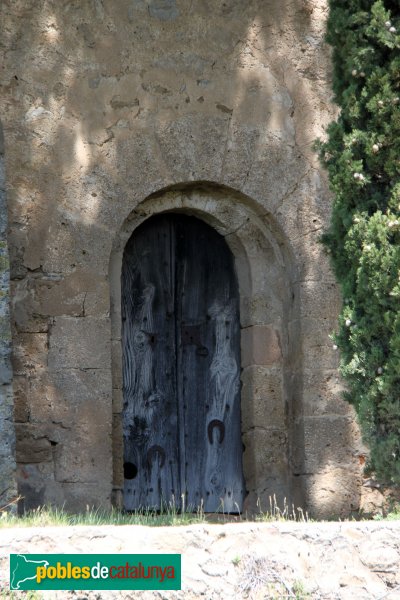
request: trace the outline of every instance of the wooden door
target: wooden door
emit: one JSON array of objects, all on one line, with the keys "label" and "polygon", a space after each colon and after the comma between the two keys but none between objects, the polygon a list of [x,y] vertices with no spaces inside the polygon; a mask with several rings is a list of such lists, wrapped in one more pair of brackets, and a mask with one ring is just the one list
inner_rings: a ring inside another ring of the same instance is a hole
[{"label": "wooden door", "polygon": [[122,286],[124,423],[124,505],[127,510],[148,507],[158,509],[173,502],[179,509],[184,505],[195,510],[201,505],[206,512],[240,512],[244,494],[240,421],[240,329],[238,288],[232,255],[223,237],[200,220],[184,215],[167,213],[149,219],[134,232],[125,249],[122,273]]}]

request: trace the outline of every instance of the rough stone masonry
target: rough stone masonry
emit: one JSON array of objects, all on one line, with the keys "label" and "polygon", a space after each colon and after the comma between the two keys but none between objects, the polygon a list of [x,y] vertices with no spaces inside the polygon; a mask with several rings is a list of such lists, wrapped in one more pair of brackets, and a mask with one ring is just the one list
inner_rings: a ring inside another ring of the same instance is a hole
[{"label": "rough stone masonry", "polygon": [[[233,254],[240,292],[243,468],[247,492],[246,509],[266,504],[273,493],[281,505],[285,498],[317,516],[347,514],[360,507],[364,453],[352,409],[341,399],[337,354],[329,337],[335,326],[341,300],[319,237],[329,218],[331,197],[312,145],[337,110],[331,103],[329,50],[323,41],[328,2],[322,0],[88,0],[3,0],[0,7],[2,56],[0,116],[4,132],[5,186],[1,180],[1,355],[4,363],[0,374],[0,505],[15,497],[17,483],[23,510],[49,503],[74,510],[122,503],[122,411],[123,407],[120,293],[121,263],[124,246],[139,224],[152,215],[169,210],[197,216],[223,234]],[[10,388],[8,309],[9,275],[12,335],[13,397]],[[5,197],[8,205],[9,272],[5,233]]]},{"label": "rough stone masonry", "polygon": [[[0,585],[6,590],[9,586],[9,553],[97,553],[101,555],[106,547],[109,552],[132,554],[151,553],[178,553],[182,555],[182,589],[178,591],[134,591],[134,597],[143,600],[161,600],[167,597],[173,600],[191,600],[207,598],[211,600],[250,599],[311,598],[315,600],[384,600],[400,600],[400,522],[363,522],[317,522],[233,523],[217,524],[201,523],[180,527],[110,526],[95,527],[83,526],[2,529],[0,541]],[[130,600],[133,591],[101,591],[101,599],[108,600],[114,598]],[[52,599],[74,600],[83,596],[82,592],[49,592],[45,596]],[[99,596],[99,592],[85,591],[85,599],[94,600]]]}]

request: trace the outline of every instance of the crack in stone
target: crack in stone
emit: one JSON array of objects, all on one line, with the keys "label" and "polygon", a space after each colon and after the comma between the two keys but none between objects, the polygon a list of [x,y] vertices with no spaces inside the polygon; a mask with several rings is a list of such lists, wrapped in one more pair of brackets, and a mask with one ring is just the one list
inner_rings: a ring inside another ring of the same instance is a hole
[{"label": "crack in stone", "polygon": [[80,316],[83,317],[87,316],[86,315],[85,310],[85,303],[87,296],[88,292],[85,292],[82,304],[82,312]]},{"label": "crack in stone", "polygon": [[248,223],[250,219],[248,216],[245,221],[244,221],[234,230],[229,232],[222,236],[225,238],[231,235],[234,235]]}]

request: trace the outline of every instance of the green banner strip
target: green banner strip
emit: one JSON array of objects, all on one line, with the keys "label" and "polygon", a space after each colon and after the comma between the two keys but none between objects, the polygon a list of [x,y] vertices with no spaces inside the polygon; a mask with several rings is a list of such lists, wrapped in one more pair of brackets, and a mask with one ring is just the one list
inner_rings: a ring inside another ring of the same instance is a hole
[{"label": "green banner strip", "polygon": [[181,554],[10,554],[10,590],[181,590]]}]

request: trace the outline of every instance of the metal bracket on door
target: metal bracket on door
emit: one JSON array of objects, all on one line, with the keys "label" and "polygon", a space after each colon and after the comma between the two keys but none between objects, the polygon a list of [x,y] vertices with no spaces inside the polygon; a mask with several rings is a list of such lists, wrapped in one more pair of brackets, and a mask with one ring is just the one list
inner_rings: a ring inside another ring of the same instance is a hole
[{"label": "metal bracket on door", "polygon": [[193,345],[197,347],[196,351],[196,355],[201,356],[208,356],[209,352],[207,348],[203,344],[201,340],[201,332],[202,324],[198,325],[181,325],[181,338],[183,346],[189,345]]}]

